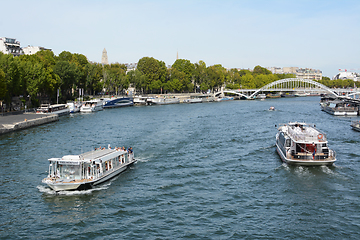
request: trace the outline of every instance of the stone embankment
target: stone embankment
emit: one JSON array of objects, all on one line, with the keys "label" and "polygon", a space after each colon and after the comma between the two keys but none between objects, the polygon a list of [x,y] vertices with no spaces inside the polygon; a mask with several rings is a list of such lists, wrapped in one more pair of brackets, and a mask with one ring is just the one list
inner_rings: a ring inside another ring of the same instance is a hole
[{"label": "stone embankment", "polygon": [[59,119],[58,115],[54,114],[55,115],[47,115],[31,113],[25,113],[23,114],[12,115],[4,116],[0,116],[0,135],[3,134],[11,132],[28,128],[48,123],[56,121],[60,120]]}]

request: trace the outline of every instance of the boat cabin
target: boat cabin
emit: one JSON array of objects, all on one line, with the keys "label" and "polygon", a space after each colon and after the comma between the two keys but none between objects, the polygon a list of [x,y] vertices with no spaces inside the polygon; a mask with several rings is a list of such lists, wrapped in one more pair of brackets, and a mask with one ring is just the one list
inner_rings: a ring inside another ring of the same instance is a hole
[{"label": "boat cabin", "polygon": [[125,150],[109,149],[103,149],[99,150],[93,151],[83,154],[77,155],[67,155],[60,158],[52,158],[48,159],[50,163],[49,168],[49,177],[55,179],[59,181],[77,181],[94,180],[100,178],[104,175],[118,168],[123,164],[128,163],[133,156],[129,155]]}]

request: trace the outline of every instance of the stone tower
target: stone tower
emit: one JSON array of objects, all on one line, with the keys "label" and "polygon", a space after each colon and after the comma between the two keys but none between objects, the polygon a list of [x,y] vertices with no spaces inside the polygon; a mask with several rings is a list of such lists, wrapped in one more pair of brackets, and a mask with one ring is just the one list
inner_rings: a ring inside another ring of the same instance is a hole
[{"label": "stone tower", "polygon": [[107,64],[105,65],[109,64],[108,59],[107,52],[105,48],[104,49],[102,53],[102,58],[101,63],[103,64]]}]

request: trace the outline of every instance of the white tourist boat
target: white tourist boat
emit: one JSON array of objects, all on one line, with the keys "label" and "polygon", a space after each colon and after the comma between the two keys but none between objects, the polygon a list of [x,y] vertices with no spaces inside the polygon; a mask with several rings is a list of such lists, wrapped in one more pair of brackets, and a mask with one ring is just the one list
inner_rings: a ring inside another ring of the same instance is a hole
[{"label": "white tourist boat", "polygon": [[134,105],[148,105],[150,101],[151,102],[153,98],[154,100],[154,97],[146,97],[139,95],[141,96],[138,96],[134,97],[134,101],[133,99]]},{"label": "white tourist boat", "polygon": [[277,151],[283,162],[288,164],[301,165],[332,165],[336,160],[336,156],[335,151],[328,148],[328,143],[327,139],[326,134],[315,128],[315,125],[297,122],[291,122],[287,124],[281,124],[278,128],[278,132],[276,136],[276,145]]},{"label": "white tourist boat", "polygon": [[352,121],[350,126],[351,126],[353,130],[360,131],[360,121],[354,121],[356,120]]},{"label": "white tourist boat", "polygon": [[70,113],[75,113],[80,112],[80,109],[82,104],[78,102],[69,102],[68,101],[67,106],[69,109]]},{"label": "white tourist boat", "polygon": [[196,97],[191,97],[193,98],[185,99],[184,98],[183,103],[202,103],[202,98]]},{"label": "white tourist boat", "polygon": [[59,116],[67,115],[71,112],[70,111],[66,104],[56,104],[52,105],[48,104],[43,104],[37,109],[36,110],[36,114],[56,114]]},{"label": "white tourist boat", "polygon": [[304,91],[305,92],[297,92],[294,94],[296,98],[297,97],[306,97],[310,95]]},{"label": "white tourist boat", "polygon": [[80,190],[89,189],[96,185],[100,184],[116,176],[127,169],[131,165],[136,162],[132,150],[127,152],[125,149],[118,148],[112,149],[110,147],[107,149],[103,148],[77,155],[67,155],[60,158],[52,158],[48,159],[50,163],[49,168],[48,176],[42,180],[42,183],[47,184],[52,189],[56,191],[75,190]]},{"label": "white tourist boat", "polygon": [[217,99],[213,96],[211,95],[201,95],[197,97],[200,98],[201,98],[203,103],[206,102],[213,102]]},{"label": "white tourist boat", "polygon": [[358,114],[358,107],[355,105],[351,103],[347,103],[343,101],[339,100],[333,100],[335,101],[330,101],[324,102],[320,104],[323,111],[336,116],[357,116]]},{"label": "white tourist boat", "polygon": [[256,99],[265,100],[266,99],[266,95],[264,94],[258,94],[256,97]]},{"label": "white tourist boat", "polygon": [[175,97],[155,97],[157,98],[147,99],[147,103],[151,105],[152,104],[163,105],[172,104],[176,104],[180,103],[180,99]]},{"label": "white tourist boat", "polygon": [[92,100],[83,102],[82,107],[81,105],[80,112],[82,112],[86,113],[93,112],[103,110],[103,101],[99,99],[96,99]]}]

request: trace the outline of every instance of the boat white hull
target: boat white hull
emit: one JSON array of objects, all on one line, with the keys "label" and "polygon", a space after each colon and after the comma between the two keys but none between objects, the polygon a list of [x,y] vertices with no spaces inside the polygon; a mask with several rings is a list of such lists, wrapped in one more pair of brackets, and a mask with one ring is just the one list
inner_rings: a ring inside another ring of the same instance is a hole
[{"label": "boat white hull", "polygon": [[[79,188],[82,184],[76,183],[77,184],[73,183],[56,184],[52,184],[51,182],[46,182],[44,181],[43,183],[47,184],[49,187],[55,191],[64,191],[75,190]],[[85,184],[84,182],[83,184]]]},{"label": "boat white hull", "polygon": [[103,110],[103,106],[97,105],[99,106],[91,107],[82,107],[80,110],[80,112],[87,113],[96,112],[94,111],[99,111]]},{"label": "boat white hull", "polygon": [[214,101],[217,101],[219,102],[224,101],[230,101],[235,99],[232,97],[225,97],[223,98],[219,98]]},{"label": "boat white hull", "polygon": [[70,113],[75,113],[80,112],[80,108],[76,108],[74,109],[70,109]]},{"label": "boat white hull", "polygon": [[191,99],[186,99],[182,102],[185,103],[202,103],[202,99],[200,98],[193,98]]},{"label": "boat white hull", "polygon": [[335,116],[357,116],[357,111],[340,111],[334,110],[328,107],[324,107],[326,108],[323,108],[323,112],[324,111]]},{"label": "boat white hull", "polygon": [[138,100],[134,99],[134,104],[137,105],[146,105],[147,104],[146,100]]},{"label": "boat white hull", "polygon": [[180,100],[176,98],[172,99],[148,99],[148,103],[160,105],[175,104],[179,104],[180,102]]}]

